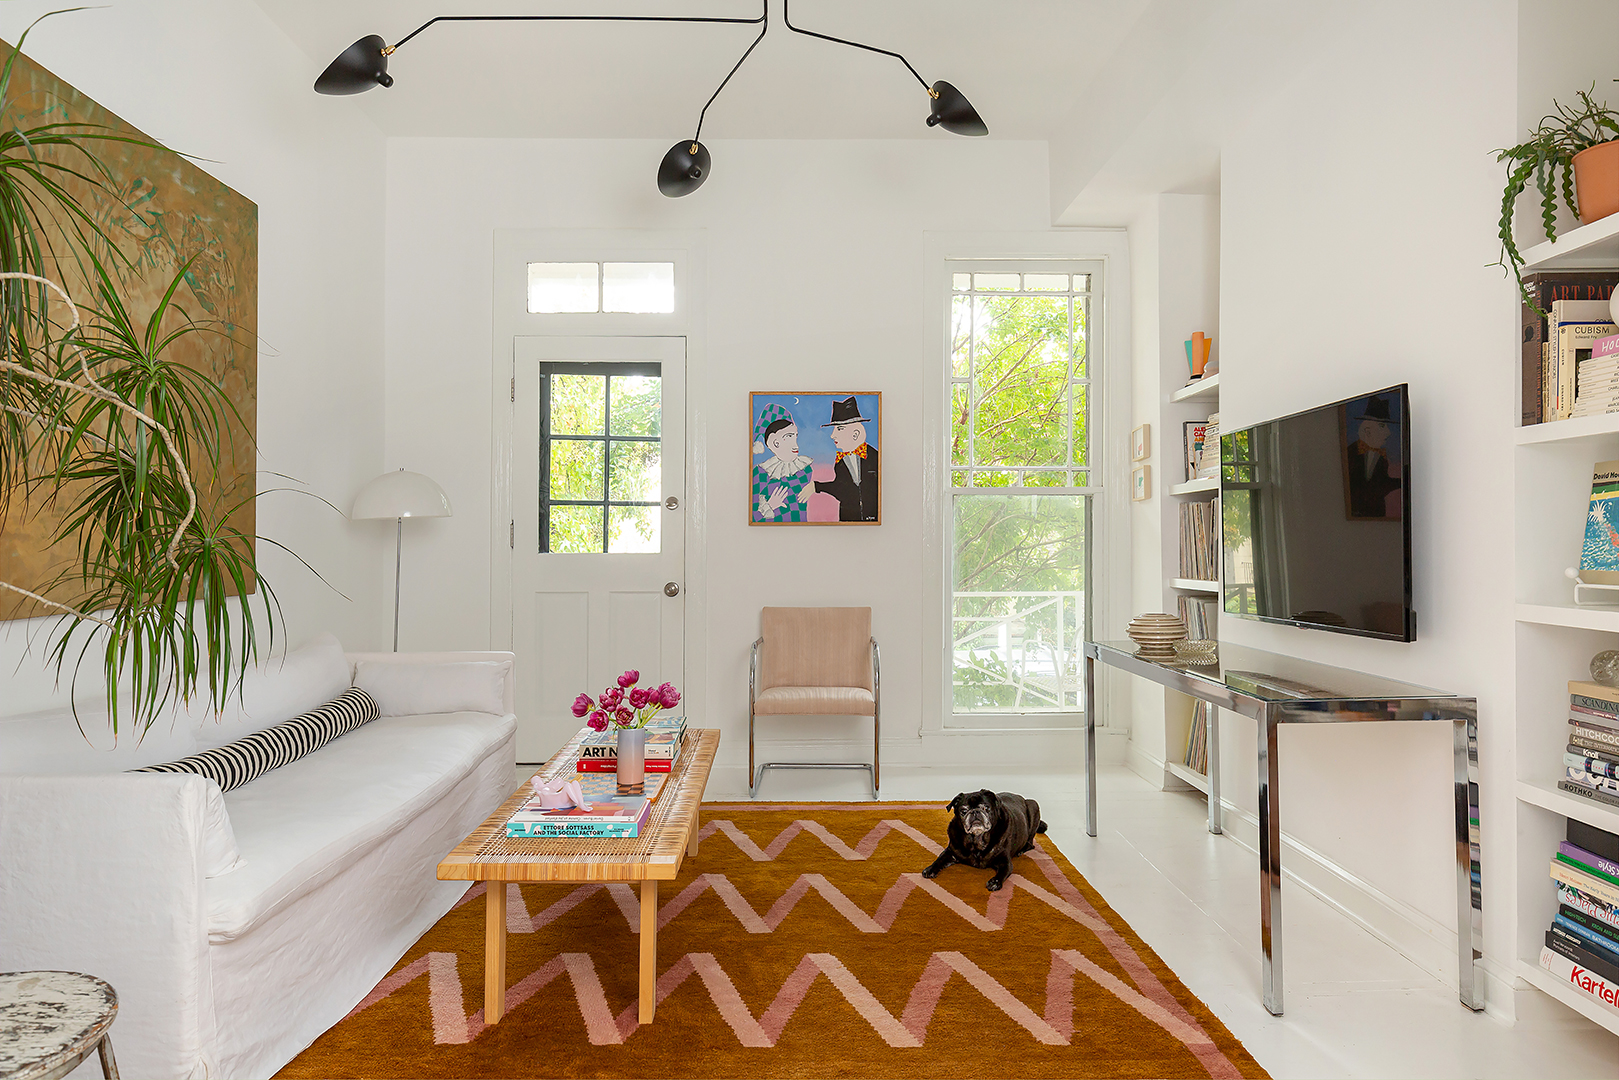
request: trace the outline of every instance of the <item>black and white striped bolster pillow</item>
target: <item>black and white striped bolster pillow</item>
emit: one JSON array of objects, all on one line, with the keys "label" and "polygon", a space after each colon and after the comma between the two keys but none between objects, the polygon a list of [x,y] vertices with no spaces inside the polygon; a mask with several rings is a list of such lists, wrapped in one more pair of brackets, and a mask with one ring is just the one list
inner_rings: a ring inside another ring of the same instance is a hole
[{"label": "black and white striped bolster pillow", "polygon": [[130,771],[170,773],[195,773],[215,780],[225,792],[248,783],[267,772],[296,760],[379,716],[378,704],[366,691],[355,686],[321,707],[227,744],[172,762],[153,765]]}]

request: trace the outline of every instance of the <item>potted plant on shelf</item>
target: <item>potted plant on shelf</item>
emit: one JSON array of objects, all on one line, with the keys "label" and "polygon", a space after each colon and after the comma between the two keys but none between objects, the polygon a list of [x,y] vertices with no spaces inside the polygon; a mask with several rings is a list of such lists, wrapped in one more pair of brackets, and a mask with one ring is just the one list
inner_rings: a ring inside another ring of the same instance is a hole
[{"label": "potted plant on shelf", "polygon": [[617,783],[620,793],[639,794],[644,784],[647,726],[660,711],[677,706],[681,696],[673,685],[666,682],[655,688],[638,687],[640,672],[628,669],[616,679],[616,685],[606,689],[594,700],[587,694],[579,694],[572,706],[574,716],[586,720],[587,726],[601,733],[612,727],[617,731]]},{"label": "potted plant on shelf", "polygon": [[1539,313],[1539,306],[1522,283],[1523,257],[1513,237],[1513,224],[1516,201],[1532,181],[1540,194],[1541,220],[1547,240],[1556,240],[1555,219],[1559,193],[1563,205],[1585,225],[1619,211],[1619,113],[1592,98],[1592,91],[1579,91],[1577,108],[1554,102],[1554,113],[1546,115],[1524,143],[1497,151],[1497,161],[1508,162],[1507,182],[1503,193],[1499,231],[1502,248],[1500,264],[1512,270],[1525,301]]}]

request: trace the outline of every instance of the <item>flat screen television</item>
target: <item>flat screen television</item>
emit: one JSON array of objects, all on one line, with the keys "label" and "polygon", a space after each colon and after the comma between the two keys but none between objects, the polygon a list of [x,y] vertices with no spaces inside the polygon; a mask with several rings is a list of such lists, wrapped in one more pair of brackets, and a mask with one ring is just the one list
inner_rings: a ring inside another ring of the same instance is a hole
[{"label": "flat screen television", "polygon": [[1223,608],[1228,615],[1296,626],[1401,641],[1414,641],[1408,385],[1401,384],[1221,435],[1220,491],[1223,538]]}]

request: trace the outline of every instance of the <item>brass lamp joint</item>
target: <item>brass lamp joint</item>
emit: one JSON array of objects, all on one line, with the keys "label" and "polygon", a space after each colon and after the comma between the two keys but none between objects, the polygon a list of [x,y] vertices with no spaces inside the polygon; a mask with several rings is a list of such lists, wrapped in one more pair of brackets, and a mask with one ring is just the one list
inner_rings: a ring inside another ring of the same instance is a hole
[{"label": "brass lamp joint", "polygon": [[382,55],[387,56],[392,55],[395,51],[398,45],[387,45],[382,50]]},{"label": "brass lamp joint", "polygon": [[938,99],[940,96],[939,92],[934,88],[930,87],[926,90],[931,99]]}]

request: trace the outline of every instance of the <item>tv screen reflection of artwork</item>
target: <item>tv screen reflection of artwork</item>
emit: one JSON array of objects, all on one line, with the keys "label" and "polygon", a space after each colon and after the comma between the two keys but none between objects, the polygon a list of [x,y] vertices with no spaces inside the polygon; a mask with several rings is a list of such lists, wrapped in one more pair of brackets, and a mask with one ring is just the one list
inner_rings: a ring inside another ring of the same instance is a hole
[{"label": "tv screen reflection of artwork", "polygon": [[1221,435],[1221,481],[1224,612],[1231,615],[1317,629],[1403,641],[1414,640],[1411,564],[1410,433],[1407,386],[1403,384]]}]

